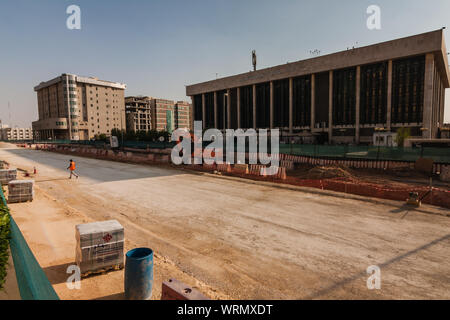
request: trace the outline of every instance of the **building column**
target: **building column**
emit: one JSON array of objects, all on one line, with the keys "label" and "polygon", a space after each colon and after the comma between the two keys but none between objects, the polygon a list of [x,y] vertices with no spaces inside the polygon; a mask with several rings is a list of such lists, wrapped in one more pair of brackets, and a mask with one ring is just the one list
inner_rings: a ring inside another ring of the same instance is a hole
[{"label": "building column", "polygon": [[256,92],[256,86],[254,83],[252,91],[253,95],[253,128],[256,129],[257,127],[257,108],[256,103],[257,105]]},{"label": "building column", "polygon": [[227,129],[231,129],[231,90],[229,89],[227,89]]},{"label": "building column", "polygon": [[289,78],[289,134],[292,135],[293,133],[293,78]]},{"label": "building column", "polygon": [[217,100],[217,93],[215,90],[214,95],[214,127],[217,128],[218,128],[218,111],[217,107],[218,109]]},{"label": "building column", "polygon": [[315,127],[315,74],[312,74],[311,77],[311,126],[311,131],[312,133]]},{"label": "building column", "polygon": [[426,54],[425,63],[424,95],[423,116],[423,128],[428,129],[423,131],[422,136],[425,139],[432,139],[432,115],[433,99],[434,75],[435,65],[434,54],[430,53]]},{"label": "building column", "polygon": [[333,131],[333,71],[329,71],[329,130],[328,135],[329,139],[329,143],[330,145],[332,141]]},{"label": "building column", "polygon": [[206,126],[206,111],[205,113],[206,109],[205,99],[205,95],[203,92],[202,97],[202,122],[203,124],[202,125],[204,129]]},{"label": "building column", "polygon": [[241,127],[241,109],[240,92],[240,87],[238,87],[237,90],[237,129],[240,129]]},{"label": "building column", "polygon": [[386,114],[387,130],[389,132],[391,132],[392,128],[392,119],[391,115],[392,109],[392,87],[393,61],[389,59],[388,66],[388,78],[387,99],[387,116]]},{"label": "building column", "polygon": [[274,86],[273,81],[270,81],[270,129],[273,129],[274,125]]},{"label": "building column", "polygon": [[356,73],[356,91],[355,89],[356,95],[356,102],[355,123],[355,140],[356,144],[359,144],[360,140],[360,93],[361,73],[361,66],[357,66]]}]

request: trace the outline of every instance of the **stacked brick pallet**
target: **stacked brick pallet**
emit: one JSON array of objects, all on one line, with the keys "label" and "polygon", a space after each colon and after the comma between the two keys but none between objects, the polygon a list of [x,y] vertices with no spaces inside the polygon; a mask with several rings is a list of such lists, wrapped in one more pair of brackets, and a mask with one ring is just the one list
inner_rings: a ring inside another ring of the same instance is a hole
[{"label": "stacked brick pallet", "polygon": [[34,195],[34,180],[13,180],[8,183],[8,203],[20,203],[22,202],[33,201]]},{"label": "stacked brick pallet", "polygon": [[76,239],[77,243],[76,252],[76,263],[80,269],[81,273],[85,275],[102,271],[114,269],[116,270],[123,268],[124,262],[124,229],[117,220],[112,220],[108,221],[77,225],[76,228]]},{"label": "stacked brick pallet", "polygon": [[3,185],[5,185],[9,183],[9,182],[17,179],[17,169],[1,169],[0,172],[0,183]]}]

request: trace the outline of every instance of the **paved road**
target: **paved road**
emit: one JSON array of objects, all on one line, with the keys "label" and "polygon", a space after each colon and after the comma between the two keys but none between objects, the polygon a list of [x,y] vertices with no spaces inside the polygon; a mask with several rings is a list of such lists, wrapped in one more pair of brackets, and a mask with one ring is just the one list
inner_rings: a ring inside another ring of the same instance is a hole
[{"label": "paved road", "polygon": [[[71,157],[59,154],[22,149],[0,149],[0,157],[15,166],[31,170],[35,165],[38,170],[37,184],[43,190],[72,207],[97,220],[115,218],[125,225],[127,237],[140,245],[148,246],[175,262],[179,268],[234,298],[286,299],[373,298],[415,299],[420,298],[450,298],[450,218],[441,215],[449,210],[429,207],[406,212],[401,203],[388,201],[349,199],[312,192],[281,188],[276,186],[189,172],[162,167],[142,166],[77,157],[73,157],[77,164],[80,180],[69,180],[66,168]],[[367,270],[372,264],[381,267],[382,290],[367,290]]]}]

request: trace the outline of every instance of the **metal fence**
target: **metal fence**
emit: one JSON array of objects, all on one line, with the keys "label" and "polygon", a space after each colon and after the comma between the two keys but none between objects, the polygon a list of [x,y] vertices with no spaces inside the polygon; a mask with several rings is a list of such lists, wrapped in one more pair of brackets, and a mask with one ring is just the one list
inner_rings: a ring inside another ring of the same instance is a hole
[{"label": "metal fence", "polygon": [[317,145],[280,144],[280,153],[293,155],[314,157],[319,158],[346,159],[372,160],[395,161],[405,161],[414,162],[420,158],[431,158],[437,163],[450,164],[450,148],[423,147],[419,148],[382,147],[370,146],[339,146]]},{"label": "metal fence", "polygon": [[[10,248],[16,274],[17,282],[19,287],[20,295],[23,300],[60,300],[48,279],[45,273],[39,264],[29,247],[20,230],[11,215],[10,218]],[[7,203],[1,187],[0,185],[0,192],[1,200],[7,209]]]}]

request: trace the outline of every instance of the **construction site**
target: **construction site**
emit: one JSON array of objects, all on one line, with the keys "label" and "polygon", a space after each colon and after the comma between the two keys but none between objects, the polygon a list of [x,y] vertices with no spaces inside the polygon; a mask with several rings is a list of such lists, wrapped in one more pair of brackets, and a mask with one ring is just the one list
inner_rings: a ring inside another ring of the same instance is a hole
[{"label": "construction site", "polygon": [[[32,201],[8,204],[11,215],[59,299],[125,299],[124,270],[120,268],[83,277],[79,290],[67,287],[68,268],[75,264],[78,226],[94,222],[116,220],[124,229],[124,252],[134,248],[147,247],[154,251],[154,274],[152,300],[166,299],[164,283],[173,279],[192,289],[204,299],[449,299],[450,269],[448,243],[450,239],[450,188],[447,165],[436,163],[431,165],[429,175],[420,170],[420,162],[338,160],[282,155],[280,171],[276,176],[264,176],[252,165],[207,165],[175,166],[170,161],[170,149],[112,150],[80,145],[31,144],[17,145],[1,143],[0,158],[10,168],[17,168],[17,180],[35,180]],[[368,290],[367,283],[369,265],[381,268],[382,290]],[[67,167],[70,158],[76,162],[79,179],[69,179]],[[14,294],[14,267],[6,280],[7,294]],[[405,201],[415,193],[421,205],[408,205]]]}]

